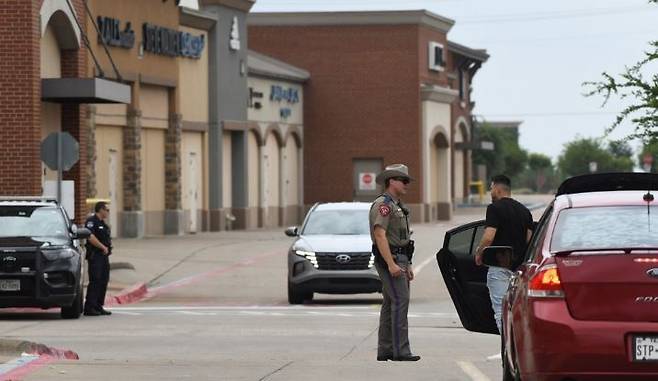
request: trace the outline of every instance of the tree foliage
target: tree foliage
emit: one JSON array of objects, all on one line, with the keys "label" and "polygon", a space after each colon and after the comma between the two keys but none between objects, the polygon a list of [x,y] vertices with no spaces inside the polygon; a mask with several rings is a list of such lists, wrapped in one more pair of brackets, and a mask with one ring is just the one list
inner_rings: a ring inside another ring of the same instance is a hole
[{"label": "tree foliage", "polygon": [[527,152],[520,147],[518,143],[518,130],[511,128],[497,128],[486,124],[486,122],[478,127],[477,132],[479,141],[488,141],[493,143],[495,147],[494,151],[477,150],[473,151],[473,162],[476,164],[485,165],[489,176],[496,174],[504,174],[510,177],[514,177],[519,174],[526,168],[528,157]]},{"label": "tree foliage", "polygon": [[558,167],[560,171],[564,176],[568,177],[590,173],[590,162],[596,162],[596,172],[625,172],[632,171],[634,164],[632,156],[633,152],[628,143],[622,142],[615,142],[606,146],[601,139],[589,138],[579,138],[566,144],[564,149],[558,160]]},{"label": "tree foliage", "polygon": [[[602,73],[603,78],[601,81],[584,83],[590,89],[585,95],[604,95],[604,107],[613,95],[623,99],[632,99],[632,104],[624,108],[616,118],[613,124],[606,130],[606,134],[610,133],[626,120],[630,120],[634,126],[633,133],[628,135],[627,139],[639,138],[645,141],[658,137],[658,74],[651,71],[650,66],[658,63],[658,40],[649,43],[649,50],[645,51],[644,58],[633,66],[629,67],[616,78],[606,72]],[[645,78],[644,71],[652,73],[651,78]],[[650,3],[658,3],[658,0],[649,0]]]}]

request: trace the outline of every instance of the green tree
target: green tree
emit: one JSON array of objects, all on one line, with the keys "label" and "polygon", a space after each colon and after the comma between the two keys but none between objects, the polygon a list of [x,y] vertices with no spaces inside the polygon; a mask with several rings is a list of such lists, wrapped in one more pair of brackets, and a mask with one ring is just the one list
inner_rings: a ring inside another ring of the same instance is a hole
[{"label": "green tree", "polygon": [[[604,95],[604,107],[613,95],[623,99],[633,99],[632,104],[624,108],[616,118],[613,124],[606,130],[606,135],[618,127],[625,120],[630,119],[634,126],[634,132],[628,135],[627,139],[641,138],[644,142],[658,137],[658,74],[651,70],[650,66],[658,61],[658,40],[649,43],[650,50],[646,51],[643,59],[634,65],[626,68],[625,72],[621,73],[617,78],[606,72],[602,73],[603,79],[597,82],[586,82],[585,86],[590,88],[586,96],[599,95]],[[647,71],[653,73],[650,78],[645,78],[643,73]],[[649,0],[650,3],[658,3],[658,0]]]},{"label": "green tree", "polygon": [[486,122],[477,127],[477,140],[482,141],[488,141],[493,143],[495,147],[494,151],[477,150],[473,151],[473,160],[474,164],[486,165],[488,175],[498,174],[500,173],[505,174],[510,177],[514,177],[520,174],[526,168],[528,157],[527,152],[520,147],[518,143],[519,136],[517,130],[512,128],[498,128],[490,126]]},{"label": "green tree", "polygon": [[589,138],[579,138],[566,144],[564,149],[558,160],[558,167],[560,171],[564,176],[568,177],[590,173],[590,163],[596,163],[596,172],[619,172],[632,171],[634,162],[632,158],[633,152],[631,148],[625,143],[621,145],[612,143],[608,146],[604,145],[601,139]]},{"label": "green tree", "polygon": [[545,155],[537,153],[530,153],[528,159],[528,166],[530,170],[537,171],[544,169],[544,170],[552,167],[552,162],[551,158]]}]

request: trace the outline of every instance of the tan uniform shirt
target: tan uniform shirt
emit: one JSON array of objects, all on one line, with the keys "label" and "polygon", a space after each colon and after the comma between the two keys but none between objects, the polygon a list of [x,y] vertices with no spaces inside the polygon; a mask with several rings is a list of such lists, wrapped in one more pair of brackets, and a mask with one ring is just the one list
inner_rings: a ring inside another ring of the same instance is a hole
[{"label": "tan uniform shirt", "polygon": [[405,247],[409,242],[410,236],[408,220],[401,205],[395,202],[393,198],[387,194],[383,194],[374,201],[371,207],[369,217],[371,238],[374,246],[376,243],[374,233],[375,226],[380,226],[386,230],[386,236],[390,246]]}]

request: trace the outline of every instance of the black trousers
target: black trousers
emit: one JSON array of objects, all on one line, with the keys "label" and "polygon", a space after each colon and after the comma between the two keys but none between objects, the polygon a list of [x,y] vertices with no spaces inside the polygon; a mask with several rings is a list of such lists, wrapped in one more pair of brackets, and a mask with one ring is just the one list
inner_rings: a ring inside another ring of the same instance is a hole
[{"label": "black trousers", "polygon": [[87,310],[100,310],[104,304],[107,288],[109,281],[110,266],[109,265],[109,257],[101,252],[92,252],[88,260],[88,267],[89,281],[84,309]]}]

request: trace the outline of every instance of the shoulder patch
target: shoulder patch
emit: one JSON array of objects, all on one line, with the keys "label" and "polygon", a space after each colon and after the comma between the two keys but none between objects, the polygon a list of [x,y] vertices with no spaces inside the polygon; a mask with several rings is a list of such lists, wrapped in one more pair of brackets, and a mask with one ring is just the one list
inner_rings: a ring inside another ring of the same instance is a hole
[{"label": "shoulder patch", "polygon": [[88,229],[89,228],[93,228],[94,226],[94,222],[92,221],[88,221],[86,225]]},{"label": "shoulder patch", "polygon": [[379,206],[379,212],[381,216],[386,217],[391,213],[391,209],[388,205],[384,204]]}]

